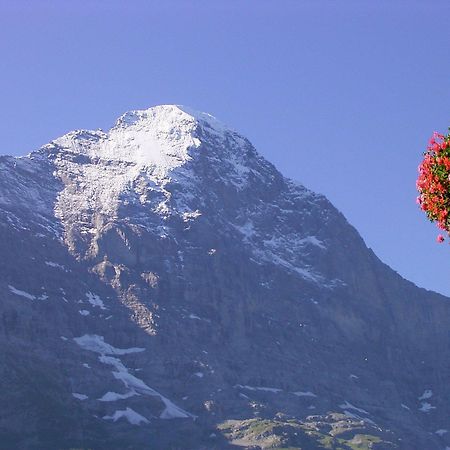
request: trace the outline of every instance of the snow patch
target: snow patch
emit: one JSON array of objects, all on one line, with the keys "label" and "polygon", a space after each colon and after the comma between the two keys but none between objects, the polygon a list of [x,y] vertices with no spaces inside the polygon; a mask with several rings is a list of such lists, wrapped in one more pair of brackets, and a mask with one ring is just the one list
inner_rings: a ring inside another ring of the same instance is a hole
[{"label": "snow patch", "polygon": [[126,349],[119,349],[105,342],[104,337],[97,335],[84,335],[80,337],[73,338],[76,343],[81,347],[86,350],[92,351],[98,353],[102,355],[108,354],[113,355],[121,355],[141,352],[145,351],[145,348],[134,347]]},{"label": "snow patch", "polygon": [[360,412],[361,413],[369,415],[369,413],[363,409],[361,408],[359,408],[353,405],[347,401],[346,400],[343,404],[339,405],[340,408],[345,410],[349,410],[349,409]]},{"label": "snow patch", "polygon": [[159,397],[166,407],[161,414],[160,418],[165,419],[194,417],[193,415],[185,411],[177,406],[167,398],[162,395],[158,392],[150,387],[142,380],[129,373],[128,368],[124,366],[121,360],[114,357],[101,355],[99,358],[102,363],[110,365],[114,367],[113,376],[124,384],[126,388],[136,392],[142,395],[146,395]]},{"label": "snow patch", "polygon": [[309,391],[304,392],[302,391],[291,392],[293,394],[300,397],[317,397],[317,395]]},{"label": "snow patch", "polygon": [[234,387],[253,391],[262,391],[276,393],[282,392],[283,390],[278,388],[268,387],[255,387],[247,385],[241,385],[239,384]]},{"label": "snow patch", "polygon": [[18,296],[20,296],[26,298],[30,300],[36,300],[36,296],[33,295],[28,293],[28,292],[20,290],[11,285],[8,285],[9,290],[14,294]]},{"label": "snow patch", "polygon": [[326,247],[323,242],[319,240],[316,236],[308,236],[308,237],[300,239],[297,243],[301,246],[308,245],[312,245],[318,247],[322,249],[325,249]]},{"label": "snow patch", "polygon": [[94,307],[98,307],[103,310],[107,309],[106,308],[103,302],[99,296],[91,292],[87,292],[85,295],[88,302]]},{"label": "snow patch", "polygon": [[124,394],[122,394],[118,393],[109,391],[100,398],[99,401],[108,402],[118,401],[119,400],[126,399],[133,396],[138,395],[135,391],[132,390]]},{"label": "snow patch", "polygon": [[419,411],[426,413],[430,412],[431,410],[436,409],[436,407],[431,405],[431,404],[427,402],[423,402],[421,408],[420,406]]},{"label": "snow patch", "polygon": [[187,212],[182,213],[181,216],[184,222],[188,222],[194,220],[198,217],[201,216],[201,212],[198,210],[195,211]]},{"label": "snow patch", "polygon": [[118,349],[105,342],[103,336],[93,335],[85,335],[74,339],[77,344],[84,349],[100,354],[99,359],[102,363],[113,366],[112,374],[116,379],[121,381],[130,392],[132,391],[138,394],[159,397],[165,406],[165,408],[159,417],[162,419],[185,418],[194,418],[195,416],[182,409],[158,392],[150,387],[142,380],[129,373],[129,369],[125,366],[119,358],[105,355],[121,355],[140,352],[144,351],[144,348],[140,348]]},{"label": "snow patch", "polygon": [[425,400],[430,398],[434,395],[433,394],[431,389],[426,389],[423,394],[419,397],[418,396],[418,400]]},{"label": "snow patch", "polygon": [[87,316],[90,315],[90,312],[86,310],[79,310],[79,314],[83,316]]},{"label": "snow patch", "polygon": [[135,425],[148,424],[149,420],[132,409],[128,407],[124,410],[116,410],[112,416],[104,416],[103,419],[106,420],[111,420],[115,422],[122,418],[127,420],[130,424]]},{"label": "snow patch", "polygon": [[62,265],[52,261],[45,261],[45,264],[50,267],[55,268],[57,268],[66,272],[68,271],[65,266]]},{"label": "snow patch", "polygon": [[84,400],[88,399],[88,396],[84,394],[76,393],[72,393],[72,396],[79,400]]},{"label": "snow patch", "polygon": [[186,316],[184,317],[193,320],[198,320],[210,323],[212,322],[209,319],[201,317],[195,314],[192,314],[192,313],[188,315],[190,316]]}]

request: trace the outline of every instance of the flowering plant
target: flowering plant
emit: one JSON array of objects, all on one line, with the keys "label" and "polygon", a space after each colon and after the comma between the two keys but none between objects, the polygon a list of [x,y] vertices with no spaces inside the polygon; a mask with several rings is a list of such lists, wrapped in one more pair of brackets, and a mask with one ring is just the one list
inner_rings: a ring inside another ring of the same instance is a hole
[{"label": "flowering plant", "polygon": [[[427,149],[424,153],[424,158],[419,167],[419,175],[416,183],[419,194],[417,198],[417,202],[425,213],[431,222],[437,222],[437,227],[444,231],[450,236],[450,134],[444,135],[435,132],[429,142]],[[444,241],[444,236],[440,233],[436,239],[440,243]]]}]

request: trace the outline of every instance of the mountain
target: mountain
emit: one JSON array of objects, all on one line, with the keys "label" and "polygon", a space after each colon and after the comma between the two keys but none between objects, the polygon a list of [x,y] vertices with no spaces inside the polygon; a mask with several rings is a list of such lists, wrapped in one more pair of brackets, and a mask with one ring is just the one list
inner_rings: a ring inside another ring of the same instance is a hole
[{"label": "mountain", "polygon": [[234,448],[349,449],[444,449],[450,446],[450,382],[450,299],[415,286],[380,261],[339,211],[327,199],[284,177],[260,155],[246,138],[209,115],[178,106],[165,106],[125,113],[108,132],[77,130],[57,139],[25,157],[0,156],[0,382],[2,397],[0,408],[0,449],[230,449]]}]

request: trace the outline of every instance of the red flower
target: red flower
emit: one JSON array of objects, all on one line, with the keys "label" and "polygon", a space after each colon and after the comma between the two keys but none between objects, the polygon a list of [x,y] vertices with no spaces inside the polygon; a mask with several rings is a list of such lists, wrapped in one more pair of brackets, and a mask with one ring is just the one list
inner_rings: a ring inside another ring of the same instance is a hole
[{"label": "red flower", "polygon": [[[423,160],[418,168],[419,175],[416,184],[419,195],[416,201],[420,207],[426,214],[429,220],[436,223],[439,228],[445,231],[450,235],[450,219],[449,215],[450,207],[450,135],[445,136],[436,132],[434,132],[428,144]],[[438,242],[444,242],[444,237],[440,234],[437,239]]]}]

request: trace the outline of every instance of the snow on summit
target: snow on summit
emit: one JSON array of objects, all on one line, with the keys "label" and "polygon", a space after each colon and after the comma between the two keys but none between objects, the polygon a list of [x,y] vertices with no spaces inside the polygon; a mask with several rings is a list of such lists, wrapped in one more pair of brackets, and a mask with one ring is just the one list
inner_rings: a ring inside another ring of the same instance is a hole
[{"label": "snow on summit", "polygon": [[[121,205],[137,202],[163,217],[167,217],[173,213],[182,216],[194,213],[197,209],[186,204],[186,199],[197,197],[197,193],[192,192],[192,183],[199,177],[186,164],[204,155],[215,168],[224,184],[232,185],[238,188],[245,184],[248,173],[248,141],[209,114],[194,111],[188,108],[174,105],[162,105],[143,110],[130,111],[122,115],[108,132],[79,130],[67,134],[43,147],[40,154],[49,155],[56,167],[54,174],[66,186],[59,192],[55,208],[55,215],[65,226],[67,237],[67,224],[76,223],[81,224],[80,234],[95,234],[95,228],[103,222],[102,218],[116,219]],[[184,188],[175,205],[170,205],[172,193],[166,189],[168,183],[182,180]],[[93,219],[96,223],[93,228]]]},{"label": "snow on summit", "polygon": [[155,175],[164,176],[172,169],[181,165],[190,159],[189,149],[199,147],[201,143],[200,139],[195,135],[199,125],[208,132],[216,135],[223,135],[229,129],[211,115],[194,111],[188,108],[174,105],[162,105],[143,110],[130,111],[122,115],[108,133],[77,131],[68,134],[54,141],[58,145],[70,151],[113,161],[122,161],[136,164],[140,166],[150,166],[155,168]]},{"label": "snow on summit", "polygon": [[194,135],[197,124],[196,119],[175,106],[161,106],[142,111],[129,112],[122,116],[111,130],[107,139],[100,144],[100,148],[94,150],[99,152],[99,156],[113,160],[117,159],[136,163],[145,166],[154,166],[158,168],[162,175],[190,159],[188,151],[191,147],[198,147],[201,143]]},{"label": "snow on summit", "polygon": [[[121,116],[108,132],[79,130],[67,134],[43,147],[42,152],[55,155],[54,162],[57,167],[55,174],[67,187],[59,194],[55,209],[57,217],[65,223],[80,219],[80,211],[96,211],[105,216],[116,218],[121,196],[131,190],[135,192],[141,190],[140,203],[145,204],[150,190],[162,192],[167,197],[164,187],[173,177],[172,172],[193,159],[193,152],[199,149],[203,141],[214,142],[214,149],[227,147],[229,153],[219,156],[219,162],[230,174],[227,178],[236,184],[240,183],[245,170],[242,160],[242,145],[248,143],[245,139],[210,115],[175,105],[162,105],[143,110],[130,111]],[[167,210],[164,202],[159,204],[159,211],[163,213]],[[73,155],[83,155],[88,158],[82,159]],[[233,145],[223,145],[232,141]],[[218,158],[214,153],[210,158]],[[89,233],[89,227],[83,232]]]}]

